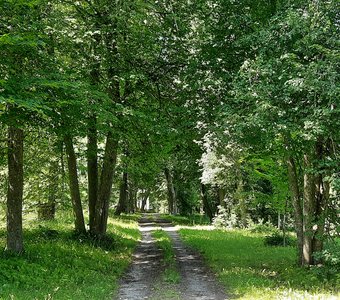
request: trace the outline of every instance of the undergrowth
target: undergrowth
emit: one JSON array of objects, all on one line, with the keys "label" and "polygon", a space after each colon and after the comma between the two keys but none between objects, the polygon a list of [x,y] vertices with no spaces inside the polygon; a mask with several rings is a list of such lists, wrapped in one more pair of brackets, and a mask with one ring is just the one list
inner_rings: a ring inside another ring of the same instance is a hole
[{"label": "undergrowth", "polygon": [[187,216],[173,215],[169,215],[165,214],[167,215],[162,215],[162,218],[171,222],[176,225],[185,225],[189,226],[200,225],[207,225],[211,224],[211,223],[208,217],[204,215],[196,214],[191,215]]},{"label": "undergrowth", "polygon": [[[25,222],[24,238],[25,250],[21,255],[15,255],[2,251],[0,255],[0,299],[112,299],[117,287],[117,280],[129,264],[132,252],[139,238],[139,234],[136,222],[110,218],[108,226],[108,234],[104,237],[99,239],[87,234],[75,234],[72,229],[72,224],[67,217],[63,216],[55,221],[38,222],[33,220]],[[0,232],[0,243],[5,246],[5,231],[3,228]]]}]

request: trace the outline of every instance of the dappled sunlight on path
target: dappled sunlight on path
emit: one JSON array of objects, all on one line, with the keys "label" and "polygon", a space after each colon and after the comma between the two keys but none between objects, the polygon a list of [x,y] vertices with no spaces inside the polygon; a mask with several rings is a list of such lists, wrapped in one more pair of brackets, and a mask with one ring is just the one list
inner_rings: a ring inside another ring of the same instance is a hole
[{"label": "dappled sunlight on path", "polygon": [[[221,300],[228,299],[222,288],[217,282],[215,276],[205,265],[201,257],[198,253],[184,245],[180,239],[177,231],[179,227],[173,225],[169,221],[161,219],[158,214],[144,215],[140,221],[139,228],[142,234],[142,239],[134,254],[132,263],[126,274],[122,279],[120,288],[117,295],[117,299],[121,300],[146,299],[156,299],[163,300],[168,299],[197,300]],[[162,229],[169,235],[174,249],[177,268],[181,278],[179,283],[171,285],[160,282],[164,271],[163,254],[156,244],[151,235],[153,230]]]}]

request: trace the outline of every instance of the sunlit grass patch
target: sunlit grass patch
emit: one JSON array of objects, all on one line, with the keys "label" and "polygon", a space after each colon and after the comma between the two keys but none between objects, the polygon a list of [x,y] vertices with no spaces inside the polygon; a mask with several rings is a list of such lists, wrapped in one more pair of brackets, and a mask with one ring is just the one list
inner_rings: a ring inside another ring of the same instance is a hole
[{"label": "sunlit grass patch", "polygon": [[165,214],[161,216],[164,219],[172,222],[173,224],[178,225],[184,225],[188,226],[199,225],[207,225],[211,224],[210,220],[204,215],[196,214],[188,216],[172,215]]},{"label": "sunlit grass patch", "polygon": [[112,213],[110,214],[112,218],[111,220],[123,220],[125,224],[126,223],[132,222],[130,223],[135,224],[135,222],[138,222],[142,215],[139,213],[128,214],[122,213],[121,215],[117,216]]},{"label": "sunlit grass patch", "polygon": [[[21,256],[9,255],[5,252],[1,253],[0,262],[0,299],[111,299],[117,287],[117,281],[130,262],[132,252],[139,238],[137,223],[132,221],[127,222],[120,219],[110,219],[107,238],[98,240],[88,235],[76,235],[73,231],[73,224],[68,222],[65,216],[54,221],[43,222],[35,221],[34,218],[25,223],[24,237],[25,251]],[[5,230],[0,231],[0,243],[5,246]]]},{"label": "sunlit grass patch", "polygon": [[294,247],[265,247],[263,241],[263,235],[239,230],[225,231],[217,230],[207,231],[201,230],[181,229],[180,234],[183,240],[187,243],[200,251],[208,262],[216,272],[230,295],[239,299],[335,299],[339,296],[335,282],[322,282],[312,271],[302,268],[296,267],[296,251]]}]

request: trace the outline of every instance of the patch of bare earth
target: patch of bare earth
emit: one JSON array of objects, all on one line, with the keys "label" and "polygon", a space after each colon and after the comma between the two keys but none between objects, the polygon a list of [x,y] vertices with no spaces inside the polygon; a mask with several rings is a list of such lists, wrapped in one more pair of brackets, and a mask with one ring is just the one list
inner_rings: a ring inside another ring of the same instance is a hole
[{"label": "patch of bare earth", "polygon": [[140,229],[142,234],[142,238],[140,244],[136,249],[133,256],[133,260],[128,270],[121,280],[120,285],[116,299],[123,300],[134,300],[149,299],[153,289],[153,287],[163,272],[162,257],[163,259],[162,251],[157,246],[151,235],[151,231],[155,229],[155,224],[151,222],[147,219],[143,218],[140,222]]}]

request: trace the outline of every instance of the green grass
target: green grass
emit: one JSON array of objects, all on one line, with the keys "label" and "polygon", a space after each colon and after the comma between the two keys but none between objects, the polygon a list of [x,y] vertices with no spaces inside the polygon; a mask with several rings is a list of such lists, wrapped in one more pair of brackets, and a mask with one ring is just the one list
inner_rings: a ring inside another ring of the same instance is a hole
[{"label": "green grass", "polygon": [[180,229],[181,238],[188,244],[199,250],[216,273],[221,281],[225,286],[230,296],[239,299],[314,299],[339,299],[339,292],[336,288],[336,282],[326,282],[317,277],[315,273],[308,269],[300,268],[296,266],[296,252],[294,247],[272,247],[264,246],[263,241],[263,235],[251,233],[246,231],[235,231]]},{"label": "green grass", "polygon": [[[0,253],[0,299],[111,299],[117,288],[117,280],[129,264],[132,252],[140,236],[135,221],[110,218],[108,226],[108,237],[100,241],[84,235],[75,235],[72,230],[72,219],[66,216],[50,222],[35,222],[33,216],[25,216],[25,228],[24,233],[25,251],[21,256],[10,255],[5,252]],[[2,227],[0,231],[0,244],[5,246],[5,231]]]},{"label": "green grass", "polygon": [[196,214],[188,216],[172,215],[164,214],[166,215],[162,215],[162,217],[163,219],[171,221],[173,224],[178,225],[194,226],[195,225],[207,225],[211,224],[210,220],[204,215],[202,215]]},{"label": "green grass", "polygon": [[175,258],[175,254],[172,246],[171,241],[167,233],[162,230],[157,230],[152,233],[153,238],[155,239],[158,246],[162,249],[164,257],[165,269],[163,276],[163,280],[168,283],[175,283],[173,284],[179,283],[180,279],[180,275],[177,269]]},{"label": "green grass", "polygon": [[141,213],[127,214],[122,213],[121,215],[117,216],[113,215],[115,214],[110,214],[113,218],[124,221],[133,221],[138,222],[142,215]]}]

